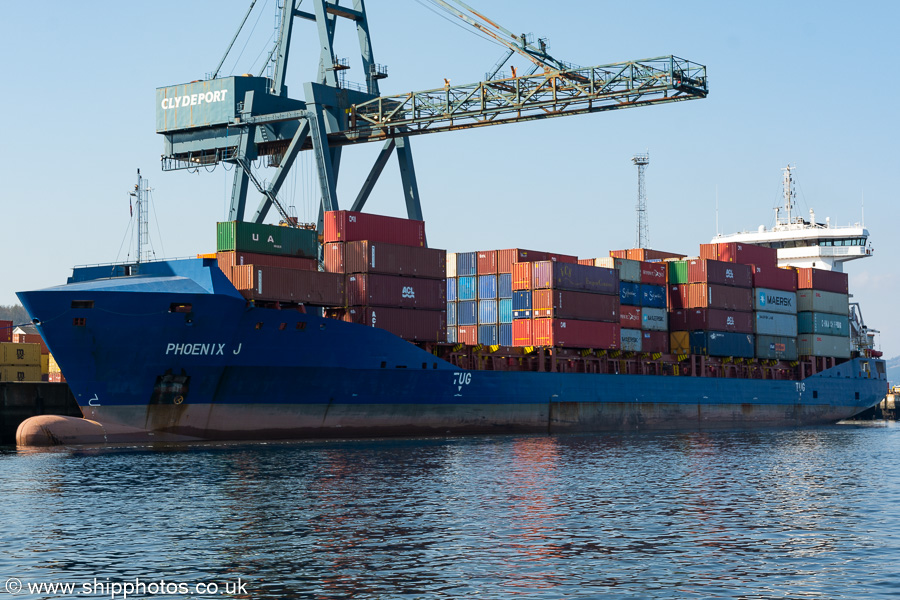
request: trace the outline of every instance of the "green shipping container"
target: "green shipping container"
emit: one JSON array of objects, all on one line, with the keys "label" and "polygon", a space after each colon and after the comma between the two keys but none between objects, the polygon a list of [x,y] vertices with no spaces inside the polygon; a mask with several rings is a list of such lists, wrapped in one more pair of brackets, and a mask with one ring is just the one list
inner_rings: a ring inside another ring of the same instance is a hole
[{"label": "green shipping container", "polygon": [[689,261],[672,261],[668,263],[668,283],[673,284],[684,284],[689,283],[688,276],[688,267]]},{"label": "green shipping container", "polygon": [[851,348],[850,338],[841,336],[831,336],[816,334],[802,334],[798,336],[798,351],[801,356],[819,356],[843,358],[850,358]]},{"label": "green shipping container", "polygon": [[797,291],[797,312],[819,312],[833,314],[849,314],[849,295],[809,289],[802,289]]},{"label": "green shipping container", "polygon": [[849,337],[850,333],[849,318],[847,315],[823,313],[819,312],[800,312],[798,315],[798,325],[800,334],[819,334],[831,336],[836,336]]},{"label": "green shipping container", "polygon": [[312,258],[318,258],[318,243],[316,231],[282,226],[235,221],[217,223],[217,251],[222,252],[227,251],[250,252]]}]

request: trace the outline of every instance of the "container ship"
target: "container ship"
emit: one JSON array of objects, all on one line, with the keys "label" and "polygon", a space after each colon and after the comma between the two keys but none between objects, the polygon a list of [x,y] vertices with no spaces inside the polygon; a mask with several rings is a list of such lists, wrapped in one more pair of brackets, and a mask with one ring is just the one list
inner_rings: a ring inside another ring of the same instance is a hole
[{"label": "container ship", "polygon": [[76,268],[66,285],[18,294],[71,387],[85,418],[43,416],[26,420],[16,436],[21,445],[208,440],[246,440],[698,428],[733,428],[824,424],[843,420],[881,401],[888,389],[884,363],[873,350],[850,343],[848,279],[841,271],[778,266],[777,249],[739,242],[701,244],[696,257],[644,249],[616,250],[592,259],[520,248],[453,253],[426,247],[424,222],[349,211],[326,212],[323,241],[314,230],[234,221],[217,224],[217,252],[190,259]]}]

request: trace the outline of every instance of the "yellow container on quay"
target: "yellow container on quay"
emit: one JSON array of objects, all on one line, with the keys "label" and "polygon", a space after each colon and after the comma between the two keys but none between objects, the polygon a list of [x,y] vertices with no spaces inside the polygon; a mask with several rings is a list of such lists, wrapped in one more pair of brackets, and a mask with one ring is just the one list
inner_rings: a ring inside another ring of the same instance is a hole
[{"label": "yellow container on quay", "polygon": [[19,366],[0,366],[0,382],[28,382],[41,381],[41,374],[39,366],[29,365],[23,365]]},{"label": "yellow container on quay", "polygon": [[21,343],[5,342],[0,344],[0,366],[32,366],[37,367],[40,375],[41,359],[41,345],[33,343]]}]

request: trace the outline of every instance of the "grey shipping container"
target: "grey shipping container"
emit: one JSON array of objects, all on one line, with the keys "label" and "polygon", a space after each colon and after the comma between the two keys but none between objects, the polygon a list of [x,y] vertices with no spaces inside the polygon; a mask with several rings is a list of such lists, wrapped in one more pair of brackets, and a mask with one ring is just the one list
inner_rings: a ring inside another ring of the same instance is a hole
[{"label": "grey shipping container", "polygon": [[813,334],[803,334],[798,336],[798,351],[801,356],[822,356],[842,358],[849,358],[851,351],[850,337],[840,336],[833,336]]},{"label": "grey shipping container", "polygon": [[665,308],[642,307],[642,312],[641,329],[649,331],[667,331],[668,327],[668,315]]},{"label": "grey shipping container", "polygon": [[642,345],[642,334],[641,330],[627,329],[620,329],[620,346],[621,350],[626,351],[640,352]]},{"label": "grey shipping container", "polygon": [[798,324],[799,332],[805,334],[817,334],[839,336],[850,336],[849,318],[846,314],[842,315],[817,312],[800,312],[798,315]]},{"label": "grey shipping container", "polygon": [[620,258],[608,257],[604,257],[594,259],[594,266],[608,268],[612,268],[617,270],[620,281],[639,283],[641,282],[641,270],[640,261]]},{"label": "grey shipping container", "polygon": [[796,360],[798,357],[798,346],[796,337],[777,336],[765,335],[756,335],[756,356],[761,359],[774,360]]},{"label": "grey shipping container", "polygon": [[785,314],[766,312],[754,312],[754,333],[759,335],[780,336],[795,338],[798,333],[798,325],[797,316]]},{"label": "grey shipping container", "polygon": [[754,304],[753,306],[754,310],[774,313],[797,314],[797,294],[793,292],[763,288],[754,288],[753,292]]},{"label": "grey shipping container", "polygon": [[797,295],[798,299],[797,304],[798,311],[818,312],[836,314],[849,314],[849,295],[845,294],[806,289],[804,290],[798,290]]}]

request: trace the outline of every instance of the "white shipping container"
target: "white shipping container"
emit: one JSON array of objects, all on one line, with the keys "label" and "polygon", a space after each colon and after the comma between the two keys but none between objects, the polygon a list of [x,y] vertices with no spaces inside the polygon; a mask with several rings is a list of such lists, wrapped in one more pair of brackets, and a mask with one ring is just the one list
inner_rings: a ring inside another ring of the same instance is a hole
[{"label": "white shipping container", "polygon": [[446,273],[447,277],[457,277],[457,253],[452,253],[448,252],[446,255]]},{"label": "white shipping container", "polygon": [[621,350],[626,351],[640,352],[642,345],[642,333],[640,330],[626,329],[620,329],[620,346]]},{"label": "white shipping container", "polygon": [[641,312],[641,329],[648,331],[668,331],[668,314],[665,308],[642,307]]}]

